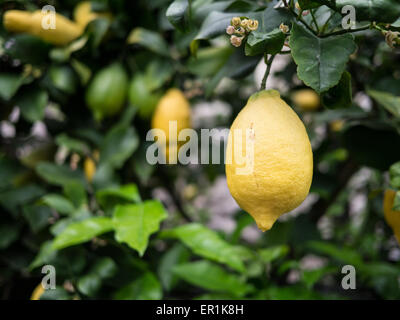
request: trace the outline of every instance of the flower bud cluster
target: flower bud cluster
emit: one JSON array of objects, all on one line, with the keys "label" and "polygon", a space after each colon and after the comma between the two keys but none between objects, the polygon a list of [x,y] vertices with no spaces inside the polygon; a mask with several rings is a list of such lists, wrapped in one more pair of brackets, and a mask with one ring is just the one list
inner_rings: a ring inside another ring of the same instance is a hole
[{"label": "flower bud cluster", "polygon": [[258,29],[258,24],[259,24],[257,20],[248,19],[248,18],[247,18],[236,17],[232,18],[231,23],[226,29],[226,33],[231,36],[230,40],[232,45],[236,47],[240,47],[242,43],[244,38],[252,31],[254,31]]}]

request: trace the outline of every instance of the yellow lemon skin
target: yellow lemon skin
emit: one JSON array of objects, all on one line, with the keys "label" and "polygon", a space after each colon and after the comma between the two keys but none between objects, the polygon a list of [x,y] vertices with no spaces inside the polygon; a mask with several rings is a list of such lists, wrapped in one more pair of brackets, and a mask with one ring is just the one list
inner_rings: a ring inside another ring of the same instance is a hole
[{"label": "yellow lemon skin", "polygon": [[[228,139],[226,158],[226,168],[227,183],[231,194],[241,208],[249,213],[255,220],[259,228],[263,231],[269,230],[281,215],[290,211],[299,206],[308,195],[312,180],[313,170],[313,157],[311,145],[304,125],[293,110],[280,97],[279,92],[272,90],[258,92],[251,96],[246,105],[238,115],[232,124]],[[246,157],[246,161],[238,160],[237,152]],[[253,169],[247,172],[239,171],[247,166]]]},{"label": "yellow lemon skin", "polygon": [[292,95],[292,99],[296,106],[298,106],[301,110],[306,111],[313,111],[317,110],[320,106],[320,98],[318,94],[314,91],[310,89],[302,89],[297,91]]},{"label": "yellow lemon skin", "polygon": [[[167,142],[170,140],[169,133],[169,127],[170,121],[176,121],[177,125],[177,131],[178,135],[181,130],[191,127],[190,110],[190,105],[188,101],[180,90],[174,88],[168,90],[164,96],[160,99],[153,115],[152,122],[152,129],[161,129],[165,133]],[[171,138],[177,138],[176,136]]]},{"label": "yellow lemon skin", "polygon": [[57,13],[55,15],[56,29],[44,29],[42,26],[42,21],[45,16],[40,10],[32,12],[17,10],[8,10],[3,17],[3,26],[9,31],[19,33],[28,33],[38,37],[45,41],[58,46],[62,46],[67,44],[79,37],[83,33],[83,29],[76,23]]},{"label": "yellow lemon skin", "polygon": [[399,244],[400,246],[400,211],[396,211],[392,210],[396,192],[393,190],[389,190],[389,189],[385,191],[383,207],[385,220],[392,229]]},{"label": "yellow lemon skin", "polygon": [[345,121],[343,120],[335,120],[330,123],[330,129],[334,132],[340,132],[343,128],[345,124]]},{"label": "yellow lemon skin", "polygon": [[30,300],[40,300],[40,298],[45,291],[45,290],[41,283],[34,289],[34,291],[32,293]]},{"label": "yellow lemon skin", "polygon": [[107,12],[103,12],[99,13],[97,12],[93,12],[91,8],[91,2],[89,1],[84,1],[82,2],[81,2],[75,7],[73,16],[75,21],[81,28],[85,29],[88,24],[92,21],[98,18],[105,18],[109,20],[113,19],[111,13]]},{"label": "yellow lemon skin", "polygon": [[88,157],[87,156],[84,162],[84,170],[85,176],[88,182],[91,183],[96,172],[96,164],[92,158]]}]

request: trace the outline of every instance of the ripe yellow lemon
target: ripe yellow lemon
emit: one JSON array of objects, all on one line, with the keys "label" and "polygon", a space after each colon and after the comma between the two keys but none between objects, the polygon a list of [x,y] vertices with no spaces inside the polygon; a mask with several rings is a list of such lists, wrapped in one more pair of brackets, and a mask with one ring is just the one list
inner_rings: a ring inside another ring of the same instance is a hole
[{"label": "ripe yellow lemon", "polygon": [[96,164],[92,158],[88,157],[87,156],[84,162],[84,170],[85,176],[88,182],[91,183],[96,172]]},{"label": "ripe yellow lemon", "polygon": [[50,28],[46,29],[42,27],[42,22],[46,15],[40,10],[32,12],[17,10],[10,10],[5,12],[3,19],[3,25],[8,31],[20,33],[28,33],[38,37],[45,41],[53,44],[62,46],[65,45],[79,37],[83,33],[83,29],[79,25],[65,17],[57,13],[55,15],[56,28],[54,29]]},{"label": "ripe yellow lemon", "polygon": [[298,106],[301,110],[306,111],[312,111],[317,110],[320,106],[320,98],[318,94],[314,91],[310,89],[302,89],[297,91],[292,95],[292,99],[296,106]]},{"label": "ripe yellow lemon", "polygon": [[396,192],[393,190],[387,190],[385,191],[383,207],[385,220],[392,229],[399,244],[400,244],[400,211],[396,211],[392,210]]},{"label": "ripe yellow lemon", "polygon": [[98,18],[105,18],[111,21],[112,17],[111,13],[107,12],[94,12],[92,11],[91,2],[89,1],[84,1],[82,2],[81,2],[75,7],[74,12],[74,19],[78,25],[79,25],[84,29],[86,28],[87,24],[88,24],[92,21]]},{"label": "ripe yellow lemon", "polygon": [[45,291],[45,290],[42,284],[40,283],[34,290],[32,293],[30,300],[40,300],[40,298]]},{"label": "ripe yellow lemon", "polygon": [[304,125],[293,110],[280,97],[279,91],[271,90],[259,92],[251,96],[246,105],[237,116],[232,125],[229,135],[226,154],[226,170],[227,182],[230,192],[241,208],[248,212],[255,220],[259,228],[263,231],[269,230],[279,216],[290,211],[299,206],[308,195],[312,180],[313,168],[313,157],[311,145]]},{"label": "ripe yellow lemon", "polygon": [[[165,135],[165,141],[158,140],[166,155],[167,163],[170,154],[173,159],[176,159],[179,147],[185,142],[178,142],[178,136],[182,129],[191,128],[190,105],[188,101],[180,90],[174,88],[167,91],[167,92],[159,101],[152,118],[152,129],[160,129]],[[176,132],[170,132],[170,123],[172,127],[176,126]],[[172,149],[168,146],[171,140]],[[177,162],[173,160],[170,162]],[[170,122],[176,122],[173,124]]]}]

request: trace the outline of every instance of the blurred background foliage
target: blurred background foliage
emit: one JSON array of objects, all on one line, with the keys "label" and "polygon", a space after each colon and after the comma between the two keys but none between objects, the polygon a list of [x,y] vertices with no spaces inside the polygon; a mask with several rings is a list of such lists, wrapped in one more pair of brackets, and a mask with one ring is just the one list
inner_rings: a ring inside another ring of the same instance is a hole
[{"label": "blurred background foliage", "polygon": [[[223,165],[151,165],[146,162],[146,139],[152,113],[160,97],[171,87],[180,88],[191,101],[193,128],[228,128],[251,94],[258,90],[265,70],[262,52],[256,47],[236,49],[230,45],[225,29],[233,15],[264,17],[266,34],[285,20],[289,26],[293,18],[285,12],[276,15],[275,1],[151,0],[91,0],[91,10],[99,15],[87,25],[82,36],[66,46],[54,46],[26,33],[13,34],[0,25],[0,120],[0,298],[5,299],[28,299],[42,279],[41,267],[46,264],[55,265],[57,273],[57,289],[44,292],[40,299],[363,299],[400,299],[400,249],[391,229],[383,219],[383,192],[386,188],[399,189],[400,170],[394,164],[400,160],[400,68],[399,51],[389,47],[381,33],[369,30],[354,34],[357,46],[338,85],[322,95],[322,107],[306,111],[294,102],[293,93],[306,87],[297,76],[296,65],[289,54],[276,56],[267,87],[277,89],[304,121],[313,146],[315,169],[311,193],[302,206],[281,218],[270,231],[261,234],[252,219],[237,206],[227,190]],[[58,13],[72,19],[74,10],[80,1],[2,1],[0,5],[1,16],[9,9],[36,10],[47,4],[54,5]],[[95,76],[117,62],[127,80],[111,91],[101,87],[112,75],[106,74],[91,94],[89,88]],[[87,106],[91,95],[100,95],[103,102],[121,100],[121,110],[100,120]],[[349,263],[357,270],[357,290],[343,290],[341,268]],[[332,10],[321,6],[313,12],[319,20],[331,13],[331,30],[341,23]],[[394,205],[400,204],[400,196],[397,192]],[[393,30],[400,29],[400,22],[394,22]]]}]

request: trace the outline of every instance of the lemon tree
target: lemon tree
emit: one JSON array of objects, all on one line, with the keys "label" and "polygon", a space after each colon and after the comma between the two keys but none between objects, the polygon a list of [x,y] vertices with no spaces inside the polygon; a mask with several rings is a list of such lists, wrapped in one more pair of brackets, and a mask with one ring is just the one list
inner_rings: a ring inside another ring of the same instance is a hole
[{"label": "lemon tree", "polygon": [[[276,0],[260,1],[238,0],[130,0],[54,1],[56,29],[42,29],[44,1],[14,0],[0,2],[0,296],[5,299],[61,300],[112,299],[371,299],[400,299],[398,280],[400,269],[399,250],[400,184],[400,82],[398,53],[400,42],[400,3],[395,0]],[[197,161],[189,164],[175,161],[180,153],[193,160],[185,140],[170,144],[170,121],[176,121],[176,134],[189,131],[199,138]],[[147,156],[153,142],[147,133],[158,128],[165,136],[166,147],[159,152],[166,157],[165,163],[152,163]],[[357,271],[357,290],[342,290],[342,265],[353,265]],[[52,265],[56,270],[56,289],[46,289],[41,285],[43,265]],[[353,6],[355,21],[341,10]],[[211,141],[220,143],[221,148],[215,152]]]}]

